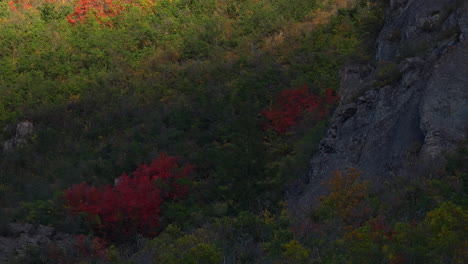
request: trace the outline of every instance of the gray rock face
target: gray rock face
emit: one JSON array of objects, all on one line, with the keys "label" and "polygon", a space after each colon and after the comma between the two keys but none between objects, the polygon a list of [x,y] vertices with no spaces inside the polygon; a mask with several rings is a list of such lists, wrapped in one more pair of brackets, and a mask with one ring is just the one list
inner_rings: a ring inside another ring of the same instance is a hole
[{"label": "gray rock face", "polygon": [[18,123],[16,128],[16,132],[15,136],[11,139],[5,142],[3,146],[3,152],[6,153],[12,152],[22,145],[26,144],[28,137],[29,137],[33,134],[34,128],[33,123],[32,123],[28,121],[23,121],[25,122]]},{"label": "gray rock face", "polygon": [[332,171],[353,168],[363,171],[364,178],[371,179],[375,188],[379,188],[384,180],[396,176],[414,175],[416,172],[427,173],[443,164],[445,155],[456,148],[459,143],[467,137],[468,129],[468,1],[460,0],[391,0],[384,26],[377,41],[376,60],[388,62],[398,70],[399,76],[383,87],[376,87],[379,80],[378,70],[368,65],[349,65],[341,72],[341,88],[342,102],[335,112],[329,129],[325,138],[321,141],[319,150],[310,161],[310,169],[308,175],[290,190],[290,208],[293,215],[299,216],[307,214],[317,203],[317,197],[325,191],[321,183],[327,179]]},{"label": "gray rock face", "polygon": [[9,234],[0,235],[0,263],[8,263],[15,258],[23,256],[32,248],[47,248],[47,246],[52,244],[56,245],[60,248],[68,248],[73,247],[75,240],[74,236],[62,233],[57,233],[54,228],[48,226],[27,224],[16,223],[9,225]]}]

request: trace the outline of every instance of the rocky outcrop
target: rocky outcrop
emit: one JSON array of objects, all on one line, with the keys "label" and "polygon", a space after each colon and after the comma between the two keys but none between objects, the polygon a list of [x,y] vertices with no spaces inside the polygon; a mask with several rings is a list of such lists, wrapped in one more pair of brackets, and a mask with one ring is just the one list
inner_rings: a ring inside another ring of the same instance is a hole
[{"label": "rocky outcrop", "polygon": [[14,137],[7,141],[3,144],[3,153],[9,153],[26,144],[29,137],[33,134],[34,128],[34,124],[28,121],[23,121],[25,122],[18,123],[16,127],[16,133]]},{"label": "rocky outcrop", "polygon": [[364,177],[372,180],[375,188],[379,188],[384,180],[392,177],[419,174],[424,175],[443,165],[445,155],[456,148],[458,144],[467,137],[468,125],[468,2],[461,0],[391,0],[385,23],[376,43],[376,61],[365,65],[347,65],[341,73],[341,88],[342,102],[335,112],[329,129],[325,138],[321,141],[319,150],[310,161],[310,169],[308,175],[290,190],[291,212],[296,215],[307,214],[317,203],[317,196],[324,192],[324,187],[320,184],[329,176],[331,171],[356,168],[364,172]]},{"label": "rocky outcrop", "polygon": [[[68,248],[72,248],[75,242],[75,237],[68,234],[57,232],[54,228],[46,226],[19,223],[9,224],[7,232],[4,231],[0,236],[0,263],[9,263],[9,262],[24,256],[30,254],[29,250],[40,249],[46,249],[50,246],[53,245],[61,249]],[[41,255],[45,255],[47,259],[47,252],[40,252]]]}]

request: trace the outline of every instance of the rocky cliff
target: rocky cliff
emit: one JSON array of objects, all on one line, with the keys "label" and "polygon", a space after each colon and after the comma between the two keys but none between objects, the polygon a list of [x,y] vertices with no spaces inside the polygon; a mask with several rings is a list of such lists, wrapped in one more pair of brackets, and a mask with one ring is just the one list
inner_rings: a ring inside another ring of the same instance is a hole
[{"label": "rocky cliff", "polygon": [[320,183],[327,179],[331,171],[356,168],[362,171],[365,178],[371,179],[375,189],[385,180],[395,176],[405,176],[426,175],[435,169],[443,165],[445,156],[467,137],[468,127],[468,0],[391,0],[387,9],[385,23],[377,40],[375,60],[367,64],[354,64],[344,67],[341,73],[341,89],[342,102],[335,112],[328,132],[321,142],[319,150],[310,161],[310,169],[307,176],[291,189],[290,203],[293,214],[307,214],[316,203],[318,196],[325,191]]}]

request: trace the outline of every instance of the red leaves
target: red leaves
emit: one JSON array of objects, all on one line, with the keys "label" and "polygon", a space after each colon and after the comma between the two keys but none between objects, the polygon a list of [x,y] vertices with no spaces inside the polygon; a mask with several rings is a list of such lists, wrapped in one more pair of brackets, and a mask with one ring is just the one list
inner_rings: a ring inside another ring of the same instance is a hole
[{"label": "red leaves", "polygon": [[113,0],[79,0],[75,9],[73,13],[67,16],[68,22],[73,25],[79,22],[85,22],[89,18],[89,14],[94,14],[94,16],[99,23],[105,25],[113,27],[111,21],[105,21],[105,18],[118,16],[128,5],[136,6],[143,10],[149,6],[154,4],[153,0],[146,1],[146,5],[140,2],[131,0],[124,0],[116,2]]},{"label": "red leaves", "polygon": [[175,170],[175,168],[179,168],[176,157],[172,157],[168,156],[164,153],[161,153],[159,158],[154,160],[150,165],[143,164],[138,166],[137,170],[132,174],[136,177],[143,177],[148,176],[158,180],[162,183],[166,185],[165,187],[169,187],[170,191],[162,194],[163,198],[167,198],[171,199],[180,198],[186,195],[188,187],[180,184],[179,180],[186,178],[190,175],[193,170],[193,166],[189,164],[180,170]]},{"label": "red leaves", "polygon": [[17,11],[17,8],[15,2],[11,1],[8,2],[10,11]]},{"label": "red leaves", "polygon": [[316,118],[321,119],[325,118],[328,113],[328,107],[337,103],[339,99],[337,95],[334,94],[333,90],[329,89],[326,90],[325,96],[319,96],[311,94],[305,84],[303,88],[291,89],[287,89],[277,96],[275,104],[267,110],[262,111],[261,114],[269,120],[270,124],[264,124],[264,129],[272,129],[282,134],[287,132],[291,127],[297,124],[304,114],[306,112],[314,112],[318,114]]},{"label": "red leaves", "polygon": [[18,6],[19,6],[23,9],[27,9],[32,8],[32,6],[30,2],[25,0],[13,0],[8,2],[10,11],[18,11]]},{"label": "red leaves", "polygon": [[70,24],[74,24],[78,22],[83,22],[87,19],[90,12],[94,12],[95,16],[99,23],[106,24],[101,20],[109,16],[116,16],[122,11],[123,7],[119,5],[114,4],[111,0],[79,0],[75,9],[73,13],[67,16],[67,19]]},{"label": "red leaves", "polygon": [[189,163],[184,167],[180,167],[176,157],[167,156],[164,152],[149,165],[139,165],[132,178],[124,173],[119,179],[116,185],[96,188],[83,183],[73,186],[64,192],[64,198],[72,214],[87,213],[87,219],[98,232],[111,237],[117,232],[126,234],[137,233],[148,235],[154,234],[160,224],[160,206],[166,200],[185,197],[188,187],[181,184],[179,180],[188,178],[194,169]]}]

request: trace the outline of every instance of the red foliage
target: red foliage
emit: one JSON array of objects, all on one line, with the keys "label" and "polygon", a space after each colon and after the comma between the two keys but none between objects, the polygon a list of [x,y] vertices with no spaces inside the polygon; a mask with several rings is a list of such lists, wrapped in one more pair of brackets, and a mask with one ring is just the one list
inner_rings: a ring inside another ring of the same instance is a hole
[{"label": "red foliage", "polygon": [[17,11],[17,9],[16,4],[12,1],[10,1],[8,2],[10,11]]},{"label": "red foliage", "polygon": [[159,158],[153,160],[150,165],[143,164],[138,166],[138,167],[133,173],[133,177],[148,177],[152,179],[155,179],[165,187],[161,194],[162,198],[169,199],[173,199],[185,197],[189,188],[185,185],[180,184],[180,180],[186,178],[190,175],[193,170],[193,165],[187,164],[183,169],[177,170],[179,166],[177,162],[177,158],[168,156],[164,153],[162,153]]},{"label": "red foliage", "polygon": [[101,19],[110,16],[116,16],[122,11],[123,7],[120,5],[114,4],[112,0],[79,0],[75,9],[73,13],[67,16],[67,19],[70,24],[74,24],[78,22],[83,22],[87,19],[90,12],[94,12],[95,16],[99,23],[104,24]]},{"label": "red foliage", "polygon": [[[77,4],[73,13],[67,16],[68,22],[73,25],[79,22],[85,22],[89,18],[89,14],[93,14],[96,19],[100,24],[104,24],[108,26],[113,26],[109,21],[105,22],[104,23],[103,18],[110,17],[114,17],[120,14],[125,10],[125,6],[129,4],[133,6],[137,6],[143,10],[145,9],[145,5],[137,1],[131,0],[122,0],[118,1],[112,0],[78,0]],[[153,1],[149,0],[151,1],[147,1],[148,5],[153,5]]]},{"label": "red foliage", "polygon": [[262,111],[261,114],[269,120],[270,124],[264,124],[264,129],[272,129],[280,133],[285,133],[293,126],[297,124],[305,112],[312,112],[317,113],[317,119],[324,119],[328,113],[329,106],[336,104],[339,99],[332,89],[327,89],[324,96],[318,96],[310,93],[308,88],[305,84],[304,87],[295,89],[286,89],[277,96],[275,104],[267,110]]},{"label": "red foliage", "polygon": [[8,2],[10,11],[18,11],[18,7],[21,7],[23,9],[27,9],[32,8],[32,6],[30,2],[26,0],[13,0]]},{"label": "red foliage", "polygon": [[109,185],[97,188],[83,183],[76,185],[65,191],[64,196],[67,206],[73,214],[86,213],[87,219],[92,225],[95,231],[111,238],[115,238],[116,233],[127,234],[139,233],[146,235],[151,235],[155,233],[160,224],[160,206],[166,200],[181,198],[186,195],[188,188],[180,183],[180,179],[188,178],[194,168],[189,164],[181,168],[177,162],[177,158],[168,156],[164,152],[149,165],[139,165],[132,178],[125,173],[118,179],[118,183],[114,186]]}]

